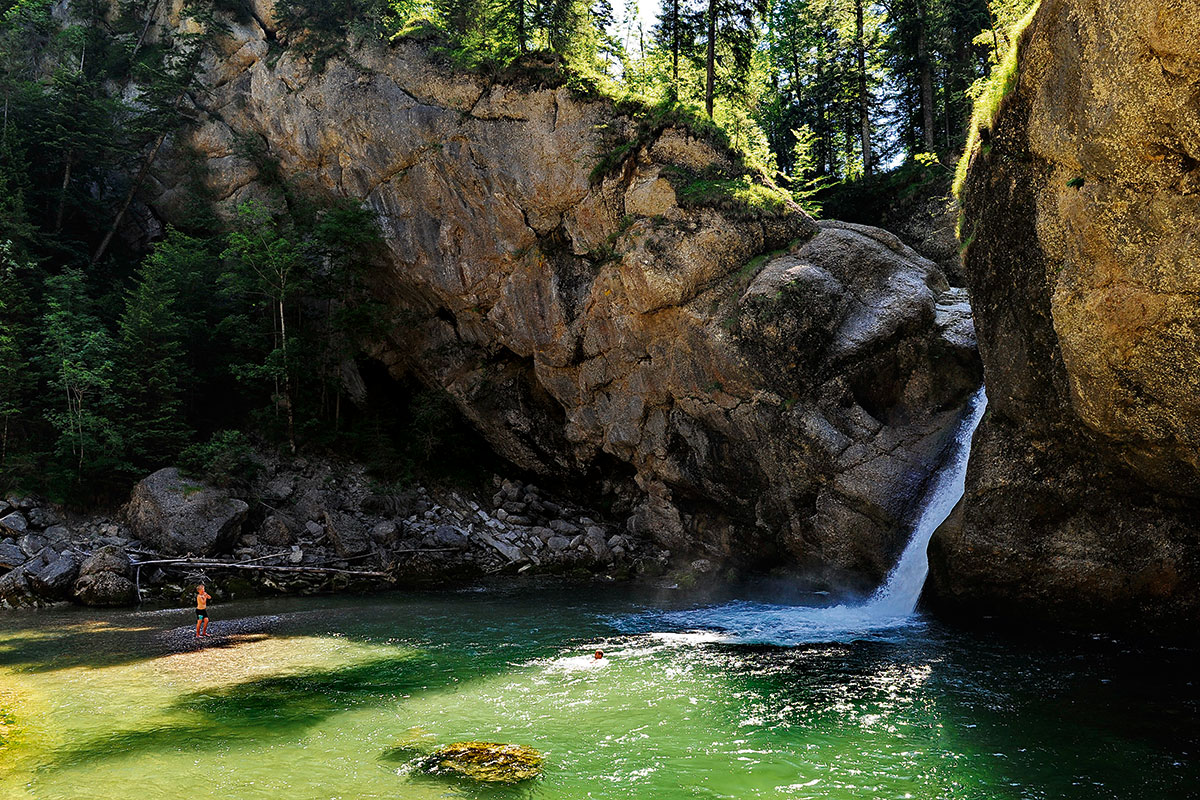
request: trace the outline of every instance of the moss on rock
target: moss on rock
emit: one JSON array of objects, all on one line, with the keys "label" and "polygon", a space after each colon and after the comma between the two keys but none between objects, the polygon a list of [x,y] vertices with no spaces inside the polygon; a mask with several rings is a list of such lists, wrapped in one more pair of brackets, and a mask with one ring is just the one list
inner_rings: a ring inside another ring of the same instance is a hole
[{"label": "moss on rock", "polygon": [[513,784],[535,779],[542,773],[543,757],[536,749],[520,745],[472,741],[454,743],[438,749],[423,761],[423,766],[427,771],[438,774],[459,776],[483,783],[504,784]]},{"label": "moss on rock", "polygon": [[1018,68],[1024,33],[1036,15],[1040,6],[1038,1],[1016,25],[1010,35],[1012,45],[1001,62],[995,66],[974,106],[966,145],[956,169],[953,191],[954,197],[960,197],[973,154],[982,146],[986,134],[982,133],[991,129],[1004,99],[1011,95],[1017,85],[1019,73]]}]

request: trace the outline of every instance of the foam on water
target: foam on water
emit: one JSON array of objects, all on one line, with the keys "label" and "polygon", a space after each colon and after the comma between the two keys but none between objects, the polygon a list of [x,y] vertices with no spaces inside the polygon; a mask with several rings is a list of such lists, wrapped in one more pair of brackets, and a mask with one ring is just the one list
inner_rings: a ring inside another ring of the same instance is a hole
[{"label": "foam on water", "polygon": [[799,606],[740,601],[717,606],[674,612],[651,612],[614,622],[621,631],[650,633],[664,627],[676,631],[693,631],[692,636],[707,634],[725,641],[755,644],[793,645],[802,643],[851,640],[867,638],[890,638],[902,629],[921,624],[914,612],[928,573],[927,547],[932,534],[946,519],[963,495],[972,438],[988,403],[982,386],[970,401],[943,464],[925,491],[909,542],[884,584],[865,602],[830,606]]}]

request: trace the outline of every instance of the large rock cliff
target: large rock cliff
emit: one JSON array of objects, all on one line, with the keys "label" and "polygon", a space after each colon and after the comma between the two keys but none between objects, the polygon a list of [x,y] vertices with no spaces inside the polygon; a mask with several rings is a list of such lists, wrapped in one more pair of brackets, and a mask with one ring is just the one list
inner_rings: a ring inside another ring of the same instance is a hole
[{"label": "large rock cliff", "polygon": [[194,98],[196,124],[160,163],[147,203],[166,220],[187,212],[178,188],[188,152],[202,156],[211,190],[227,205],[264,194],[258,174],[237,141],[258,141],[285,177],[316,192],[360,198],[379,214],[389,259],[374,283],[393,312],[389,333],[367,347],[394,376],[412,374],[447,391],[498,452],[522,469],[612,500],[614,514],[678,552],[697,552],[763,565],[791,564],[869,585],[883,576],[904,544],[906,516],[980,377],[966,295],[950,288],[940,270],[882,230],[814,221],[742,165],[735,155],[678,125],[654,125],[619,112],[610,101],[572,93],[554,64],[528,64],[496,79],[450,70],[420,40],[360,48],[317,71],[292,51],[278,52],[262,15],[221,38],[206,64],[207,92]]},{"label": "large rock cliff", "polygon": [[1022,40],[1017,83],[975,151],[963,197],[967,271],[992,405],[975,441],[964,506],[932,544],[934,594],[947,608],[1045,616],[1088,622],[1172,625],[1200,620],[1200,270],[1200,29],[1198,0],[1045,0]]}]

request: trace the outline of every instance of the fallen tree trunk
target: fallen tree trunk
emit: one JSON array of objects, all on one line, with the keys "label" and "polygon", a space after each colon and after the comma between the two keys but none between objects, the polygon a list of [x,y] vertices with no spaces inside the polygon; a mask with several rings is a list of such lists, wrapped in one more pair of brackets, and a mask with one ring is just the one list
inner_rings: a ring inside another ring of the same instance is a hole
[{"label": "fallen tree trunk", "polygon": [[252,571],[267,571],[297,573],[340,574],[361,577],[389,578],[388,573],[379,571],[353,570],[329,567],[309,566],[283,566],[242,563],[233,563],[217,561],[202,561],[182,559],[165,559],[139,562],[132,562],[135,567],[151,565],[162,567],[181,566],[215,569],[219,568]]}]

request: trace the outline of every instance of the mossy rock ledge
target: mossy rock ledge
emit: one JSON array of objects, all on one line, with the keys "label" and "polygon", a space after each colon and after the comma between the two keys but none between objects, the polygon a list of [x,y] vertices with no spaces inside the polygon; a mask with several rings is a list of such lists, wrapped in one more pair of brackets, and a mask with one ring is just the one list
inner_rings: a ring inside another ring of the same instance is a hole
[{"label": "mossy rock ledge", "polygon": [[535,749],[520,745],[473,741],[455,743],[439,748],[422,761],[422,767],[429,773],[462,777],[483,783],[502,784],[515,784],[534,779],[542,774],[543,756]]}]

